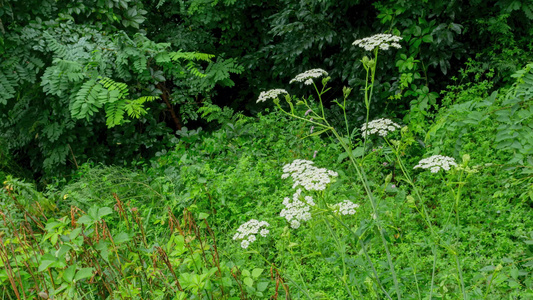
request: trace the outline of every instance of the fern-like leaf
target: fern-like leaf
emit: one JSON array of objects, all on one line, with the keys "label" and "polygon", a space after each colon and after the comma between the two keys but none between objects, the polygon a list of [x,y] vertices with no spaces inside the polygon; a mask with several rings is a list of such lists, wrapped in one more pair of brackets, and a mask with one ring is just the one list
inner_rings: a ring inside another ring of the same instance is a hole
[{"label": "fern-like leaf", "polygon": [[129,94],[128,87],[125,83],[123,83],[117,82],[109,78],[105,77],[104,78],[100,78],[100,82],[107,90],[112,91],[114,90],[119,92],[119,98],[127,98]]},{"label": "fern-like leaf", "polygon": [[0,70],[0,104],[7,104],[7,100],[11,99],[15,94],[15,89],[17,86],[16,82],[12,79],[7,76]]},{"label": "fern-like leaf", "polygon": [[113,103],[109,103],[105,105],[106,117],[106,125],[110,128],[114,127],[114,126],[122,124],[124,117],[124,112],[126,104],[126,100],[121,100]]},{"label": "fern-like leaf", "polygon": [[195,63],[193,61],[189,61],[189,62],[186,67],[189,72],[195,76],[199,78],[203,78],[207,76],[206,74],[202,73],[201,72],[197,67]]},{"label": "fern-like leaf", "polygon": [[158,97],[152,96],[145,96],[139,98],[135,100],[127,100],[125,106],[125,110],[129,117],[138,118],[142,117],[141,116],[146,114],[148,109],[145,109],[143,105],[146,102],[150,102],[156,99]]},{"label": "fern-like leaf", "polygon": [[69,85],[68,76],[63,76],[63,72],[57,65],[53,65],[55,66],[48,67],[43,74],[41,78],[41,86],[43,87],[43,91],[47,94],[61,96],[70,90]]},{"label": "fern-like leaf", "polygon": [[202,61],[211,62],[211,59],[215,57],[213,54],[209,54],[196,52],[183,52],[179,51],[177,52],[173,52],[169,53],[169,55],[172,61],[184,60],[195,61]]},{"label": "fern-like leaf", "polygon": [[98,99],[101,92],[106,91],[103,87],[98,81],[93,79],[88,81],[84,83],[72,99],[70,103],[70,111],[72,118],[79,119],[88,118],[102,106],[102,102]]},{"label": "fern-like leaf", "polygon": [[522,9],[524,13],[528,19],[533,20],[533,4],[531,3],[522,3]]},{"label": "fern-like leaf", "polygon": [[207,79],[202,83],[202,87],[207,88],[213,88],[217,83],[222,84],[226,86],[234,86],[234,82],[230,78],[230,73],[240,74],[244,71],[243,67],[236,63],[235,59],[231,59],[223,60],[219,59],[216,63],[211,63],[207,68],[205,72]]}]

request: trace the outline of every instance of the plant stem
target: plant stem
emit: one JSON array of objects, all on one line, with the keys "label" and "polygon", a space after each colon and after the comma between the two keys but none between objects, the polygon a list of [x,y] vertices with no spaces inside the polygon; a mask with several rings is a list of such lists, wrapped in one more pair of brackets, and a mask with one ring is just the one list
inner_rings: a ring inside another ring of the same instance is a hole
[{"label": "plant stem", "polygon": [[499,269],[496,267],[493,272],[489,282],[489,284],[485,293],[483,299],[486,299],[489,292],[491,288],[492,283],[493,281],[499,273]]},{"label": "plant stem", "polygon": [[348,287],[346,279],[347,275],[346,265],[345,260],[345,249],[343,249],[341,242],[333,230],[330,223],[329,222],[326,218],[322,218],[327,227],[331,235],[334,239],[337,246],[338,251],[341,256],[343,267],[343,275],[341,279],[345,286],[352,299],[353,299],[353,297]]},{"label": "plant stem", "polygon": [[466,294],[465,290],[463,277],[462,275],[462,271],[458,257],[457,253],[454,253],[454,255],[456,262],[458,272],[460,281],[461,289],[463,295],[463,299],[466,300]]},{"label": "plant stem", "polygon": [[348,154],[351,162],[357,173],[360,180],[363,184],[363,186],[371,203],[374,215],[376,216],[376,223],[387,255],[387,259],[392,276],[398,299],[401,300],[401,291],[400,291],[396,274],[392,261],[389,249],[384,234],[384,230],[380,225],[376,202],[372,192],[370,189],[364,170],[360,168],[351,151],[348,151],[349,147],[343,140],[334,128],[331,127],[331,131],[337,138],[341,144]]},{"label": "plant stem", "polygon": [[433,299],[432,298],[433,290],[435,275],[436,265],[437,255],[437,251],[435,247],[433,244],[432,251],[434,255],[433,263],[432,274],[430,290],[429,300]]}]

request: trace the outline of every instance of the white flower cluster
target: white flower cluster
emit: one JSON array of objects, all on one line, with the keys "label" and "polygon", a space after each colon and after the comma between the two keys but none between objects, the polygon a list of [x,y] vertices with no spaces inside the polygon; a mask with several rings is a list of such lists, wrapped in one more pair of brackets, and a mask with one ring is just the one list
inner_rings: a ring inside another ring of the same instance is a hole
[{"label": "white flower cluster", "polygon": [[289,222],[291,227],[295,229],[300,228],[301,222],[311,220],[311,214],[310,212],[311,206],[315,206],[312,196],[305,196],[303,202],[301,199],[301,194],[302,190],[298,189],[293,195],[292,202],[289,197],[286,197],[283,202],[283,204],[286,207],[281,211],[280,216],[285,218]]},{"label": "white flower cluster", "polygon": [[245,249],[252,243],[256,240],[256,236],[258,233],[265,238],[268,234],[270,230],[266,229],[270,224],[264,221],[259,221],[251,218],[251,220],[243,224],[237,229],[237,233],[233,236],[233,240],[241,240],[241,247]]},{"label": "white flower cluster", "polygon": [[384,137],[390,132],[392,132],[400,128],[400,126],[389,119],[382,118],[380,119],[374,120],[362,126],[361,130],[362,132],[363,137],[367,137],[369,135],[378,133],[377,134]]},{"label": "white flower cluster", "polygon": [[262,102],[264,102],[270,99],[274,99],[278,97],[279,95],[284,94],[288,94],[288,92],[286,90],[282,89],[272,89],[270,90],[261,92],[257,101],[257,103]]},{"label": "white flower cluster", "polygon": [[414,169],[418,168],[429,169],[430,169],[432,173],[436,173],[440,171],[440,169],[446,170],[446,171],[450,170],[451,166],[452,166],[456,167],[457,165],[454,159],[455,158],[439,155],[436,155],[420,160],[418,165],[415,166]]},{"label": "white flower cluster", "polygon": [[289,177],[292,177],[294,183],[293,188],[300,186],[309,191],[320,191],[325,189],[327,185],[331,182],[331,177],[336,177],[339,175],[335,172],[324,168],[318,168],[314,166],[312,161],[297,159],[291,163],[283,166],[283,172],[282,179],[285,179]]},{"label": "white flower cluster", "polygon": [[401,45],[397,43],[402,40],[402,37],[389,34],[377,34],[370,37],[357,40],[353,42],[353,46],[358,46],[368,51],[371,51],[378,47],[382,50],[387,50],[391,47],[400,49]]},{"label": "white flower cluster", "polygon": [[334,205],[334,209],[336,212],[337,210],[339,214],[344,215],[352,215],[356,213],[356,209],[359,208],[359,204],[356,204],[348,200],[344,200],[344,201]]},{"label": "white flower cluster", "polygon": [[313,79],[315,78],[319,78],[323,76],[328,76],[328,74],[325,70],[321,69],[312,69],[300,74],[299,74],[293,79],[288,83],[292,84],[294,82],[304,82],[305,85],[310,85],[313,83]]}]

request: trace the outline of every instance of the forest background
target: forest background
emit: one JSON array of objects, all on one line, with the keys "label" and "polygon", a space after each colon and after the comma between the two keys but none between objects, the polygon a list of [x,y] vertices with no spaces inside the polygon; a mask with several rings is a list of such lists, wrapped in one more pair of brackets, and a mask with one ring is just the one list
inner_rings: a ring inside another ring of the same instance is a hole
[{"label": "forest background", "polygon": [[[321,299],[380,298],[432,299],[530,299],[533,295],[533,169],[533,61],[533,3],[517,0],[471,1],[191,0],[146,1],[130,0],[65,1],[61,0],[0,0],[0,176],[4,187],[0,201],[3,220],[0,281],[3,299],[55,298],[136,299],[263,299],[274,297]],[[293,192],[281,182],[282,166],[296,159],[307,159],[340,173],[327,192],[312,195],[322,200],[321,209],[307,228],[291,229],[279,214],[283,198]],[[286,110],[301,117],[321,108],[332,129],[360,129],[367,121],[387,117],[403,127],[395,142],[363,137],[360,130],[349,130],[343,139],[282,113]],[[381,32],[402,37],[401,48],[377,53],[371,82],[372,106],[365,103],[369,81],[364,56],[373,55],[351,43]],[[243,249],[231,237],[240,224],[260,217],[269,221],[271,234],[283,237],[262,242],[260,249]],[[454,157],[462,168],[446,176],[412,169],[424,157],[439,154]],[[261,92],[281,87],[311,107],[294,108],[290,100],[276,104],[256,101]],[[341,197],[361,205],[353,220],[345,221],[335,218],[333,200]],[[315,80],[317,91],[303,84],[288,84],[298,74],[317,67],[327,71],[329,80]],[[369,180],[357,181],[358,165],[366,170]],[[370,189],[376,196],[376,205],[364,200]]]}]

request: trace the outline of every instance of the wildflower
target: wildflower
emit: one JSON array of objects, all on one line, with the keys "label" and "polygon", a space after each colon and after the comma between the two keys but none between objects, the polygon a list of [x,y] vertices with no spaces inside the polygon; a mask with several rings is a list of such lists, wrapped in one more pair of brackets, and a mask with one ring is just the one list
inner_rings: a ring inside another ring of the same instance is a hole
[{"label": "wildflower", "polygon": [[270,99],[274,99],[278,97],[279,95],[284,94],[288,94],[288,92],[286,90],[282,89],[272,89],[270,90],[261,92],[257,101],[257,103],[262,102],[264,102]]},{"label": "wildflower", "polygon": [[243,240],[241,243],[241,247],[245,249],[249,247],[248,246],[250,245],[250,242],[247,240]]},{"label": "wildflower", "polygon": [[362,126],[361,129],[363,137],[367,138],[366,137],[371,134],[377,134],[383,137],[387,136],[389,132],[392,132],[400,128],[400,126],[389,119],[382,118],[380,119],[374,120]]},{"label": "wildflower", "polygon": [[436,173],[440,171],[440,169],[442,169],[446,171],[450,170],[451,166],[457,167],[457,165],[454,159],[455,158],[439,155],[435,155],[430,157],[420,160],[418,165],[415,166],[414,169],[418,168],[429,169],[430,169],[432,173]]},{"label": "wildflower", "polygon": [[256,235],[259,233],[261,236],[266,237],[270,231],[266,229],[270,224],[264,221],[260,221],[253,219],[243,224],[237,229],[237,233],[233,236],[233,240],[241,240],[241,247],[245,249],[252,243],[256,240]]},{"label": "wildflower", "polygon": [[296,221],[298,220],[294,220],[292,221],[291,222],[291,227],[294,229],[298,229],[300,226],[300,222]]},{"label": "wildflower", "polygon": [[325,70],[321,69],[312,69],[300,74],[299,74],[293,79],[288,83],[299,82],[304,82],[305,85],[310,85],[313,83],[313,79],[315,78],[319,78],[323,76],[328,76],[328,74]]},{"label": "wildflower", "polygon": [[315,150],[313,155],[313,159],[315,159],[318,151],[316,150]]},{"label": "wildflower", "polygon": [[324,168],[319,168],[314,166],[312,161],[297,159],[291,163],[284,166],[283,169],[284,174],[282,176],[282,180],[292,176],[293,182],[293,188],[300,186],[309,191],[317,191],[324,190],[331,181],[331,177],[336,177],[339,175],[335,172]]},{"label": "wildflower", "polygon": [[396,188],[396,186],[397,185],[393,184],[391,186],[392,189]]},{"label": "wildflower", "polygon": [[357,208],[359,208],[359,204],[356,204],[348,200],[344,200],[344,201],[334,205],[334,210],[338,212],[339,214],[344,215],[351,215],[355,214]]},{"label": "wildflower", "polygon": [[310,131],[310,133],[313,133],[314,127],[315,126],[311,126]]},{"label": "wildflower", "polygon": [[308,109],[305,113],[304,115],[306,116],[311,112],[313,111],[310,109]]},{"label": "wildflower", "polygon": [[403,39],[399,36],[395,36],[391,34],[377,34],[370,37],[365,38],[354,41],[353,44],[354,46],[358,46],[368,51],[372,51],[376,48],[383,50],[387,50],[392,47],[399,49],[401,48],[401,45],[397,43]]},{"label": "wildflower", "polygon": [[291,225],[292,228],[295,229],[299,228],[301,224],[300,221],[307,221],[311,219],[311,215],[310,211],[312,206],[316,206],[311,196],[305,196],[303,202],[301,199],[301,189],[298,189],[293,195],[292,200],[288,197],[284,198],[283,204],[286,207],[281,211],[280,216],[285,218]]}]

